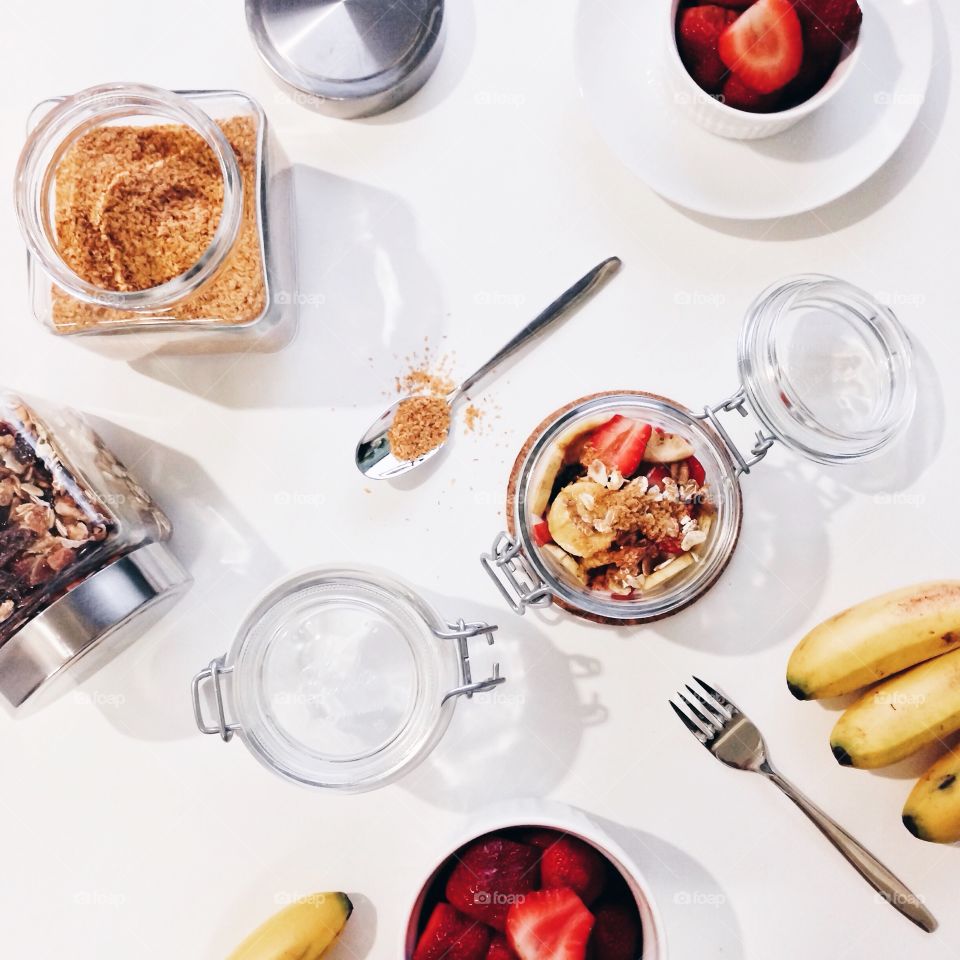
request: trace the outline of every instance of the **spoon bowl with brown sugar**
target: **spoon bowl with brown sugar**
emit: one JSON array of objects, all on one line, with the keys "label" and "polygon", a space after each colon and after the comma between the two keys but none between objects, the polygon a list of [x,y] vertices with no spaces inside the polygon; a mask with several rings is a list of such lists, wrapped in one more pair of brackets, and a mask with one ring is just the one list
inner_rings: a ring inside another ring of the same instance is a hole
[{"label": "spoon bowl with brown sugar", "polygon": [[455,405],[502,363],[558,321],[567,316],[620,267],[620,258],[612,257],[600,263],[551,304],[487,362],[446,396],[418,395],[401,398],[382,414],[368,429],[356,447],[356,465],[367,478],[378,480],[395,478],[427,462],[443,448],[450,436]]}]

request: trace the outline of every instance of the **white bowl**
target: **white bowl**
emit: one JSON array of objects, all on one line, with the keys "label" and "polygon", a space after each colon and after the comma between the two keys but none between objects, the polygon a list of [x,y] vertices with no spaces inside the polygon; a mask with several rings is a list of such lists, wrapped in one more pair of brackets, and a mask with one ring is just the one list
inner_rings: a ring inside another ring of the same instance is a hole
[{"label": "white bowl", "polygon": [[686,109],[692,119],[711,133],[727,138],[745,140],[766,138],[781,133],[818,110],[832,99],[846,83],[859,61],[859,36],[853,48],[843,53],[840,61],[830,77],[820,90],[806,101],[786,110],[767,113],[753,113],[728,106],[702,89],[691,76],[681,59],[677,43],[676,28],[678,10],[682,0],[662,1],[669,9],[670,15],[667,25],[666,52],[666,66],[667,79],[676,104]]},{"label": "white bowl", "polygon": [[425,900],[438,873],[452,854],[466,844],[491,832],[522,827],[545,827],[576,837],[597,849],[622,875],[635,899],[641,919],[643,941],[642,960],[667,960],[667,950],[664,927],[650,890],[636,863],[608,834],[583,811],[562,804],[533,799],[527,799],[498,804],[471,815],[469,823],[442,851],[438,851],[431,871],[420,887],[408,912],[408,921],[402,937],[401,956],[407,960],[413,955]]}]

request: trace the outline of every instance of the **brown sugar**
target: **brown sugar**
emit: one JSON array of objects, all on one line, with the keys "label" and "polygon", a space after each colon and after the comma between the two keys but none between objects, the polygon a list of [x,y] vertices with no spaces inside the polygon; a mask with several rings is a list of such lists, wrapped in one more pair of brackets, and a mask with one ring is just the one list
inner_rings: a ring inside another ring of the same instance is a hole
[{"label": "brown sugar", "polygon": [[475,432],[478,428],[486,413],[472,402],[464,411],[464,419],[466,430],[471,433]]},{"label": "brown sugar", "polygon": [[449,432],[451,417],[449,405],[443,398],[434,396],[416,396],[403,400],[399,405],[393,422],[388,432],[388,439],[392,453],[397,459],[405,461],[414,460],[433,450],[443,442]]},{"label": "brown sugar", "polygon": [[[154,126],[103,126],[85,133],[67,151],[57,169],[55,215],[59,252],[68,266],[85,281],[111,291],[138,291],[155,287],[177,277],[196,263],[210,244],[219,223],[223,205],[223,180],[216,158],[204,140],[187,126],[171,124]],[[243,212],[237,238],[225,266],[201,288],[164,310],[158,319],[239,324],[254,321],[265,309],[265,284],[258,223],[256,162],[258,131],[254,119],[236,116],[219,122],[237,158],[243,189]],[[143,314],[83,303],[54,286],[52,293],[54,326],[67,330],[145,318]]]}]

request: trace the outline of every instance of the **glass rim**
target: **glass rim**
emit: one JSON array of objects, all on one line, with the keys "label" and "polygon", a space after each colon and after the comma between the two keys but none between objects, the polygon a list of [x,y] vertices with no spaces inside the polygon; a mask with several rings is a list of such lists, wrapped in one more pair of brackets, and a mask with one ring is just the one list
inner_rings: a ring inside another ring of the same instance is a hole
[{"label": "glass rim", "polygon": [[[15,206],[21,231],[30,252],[53,282],[74,298],[114,309],[135,311],[169,306],[199,288],[217,272],[236,243],[243,212],[243,185],[237,158],[220,126],[184,94],[142,84],[112,83],[91,87],[57,101],[29,133],[18,161],[15,178]],[[204,140],[218,162],[223,185],[223,200],[220,219],[211,242],[195,263],[176,276],[156,286],[135,291],[112,291],[82,279],[64,260],[57,248],[48,202],[58,163],[67,148],[83,134],[107,121],[138,116],[153,116],[188,126]]]}]

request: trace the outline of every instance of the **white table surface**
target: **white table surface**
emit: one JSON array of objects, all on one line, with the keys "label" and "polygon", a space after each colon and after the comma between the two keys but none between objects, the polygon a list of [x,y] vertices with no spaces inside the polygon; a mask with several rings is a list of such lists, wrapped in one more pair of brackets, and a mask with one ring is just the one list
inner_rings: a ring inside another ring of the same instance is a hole
[{"label": "white table surface", "polygon": [[[518,796],[549,796],[593,811],[635,852],[654,886],[678,958],[955,957],[960,949],[956,849],[921,844],[900,826],[900,809],[919,764],[873,774],[838,767],[826,744],[834,712],[790,698],[782,678],[789,650],[807,628],[848,603],[908,582],[956,574],[954,481],[960,471],[955,425],[943,415],[960,404],[956,294],[957,157],[960,135],[949,41],[960,29],[960,9],[947,2],[937,13],[937,66],[920,121],[893,161],[857,193],[807,216],[762,225],[702,220],[666,204],[622,168],[592,131],[571,71],[575,0],[450,0],[448,49],[430,85],[412,102],[377,122],[341,123],[303,110],[275,88],[248,41],[240,3],[7,2],[0,44],[0,180],[10,184],[28,111],[37,100],[108,80],[136,80],[173,88],[238,87],[261,99],[297,171],[304,312],[300,339],[280,355],[125,365],[48,335],[28,316],[22,245],[7,188],[0,218],[0,266],[6,292],[0,383],[85,409],[175,519],[175,546],[197,583],[174,612],[78,691],[25,720],[2,716],[1,913],[5,957],[219,958],[284,899],[314,890],[346,889],[359,906],[335,958],[396,958],[405,907],[445,839],[477,805]],[[516,618],[505,609],[477,560],[500,527],[508,467],[527,432],[554,407],[604,387],[644,388],[696,406],[734,389],[737,327],[750,298],[769,282],[798,270],[835,273],[890,298],[919,343],[923,370],[921,407],[909,444],[871,468],[819,469],[778,448],[745,484],[746,519],[740,548],[720,585],[690,611],[647,629],[605,629],[553,614]],[[500,703],[462,703],[447,738],[426,765],[398,785],[358,798],[319,795],[269,776],[242,747],[197,734],[187,697],[191,674],[225,648],[254,594],[284,572],[307,564],[374,563],[404,574],[450,614],[498,620],[500,658],[511,681]],[[460,437],[439,468],[402,487],[365,484],[351,462],[356,436],[382,406],[402,355],[428,338],[454,351],[463,374],[596,261],[613,253],[625,259],[622,274],[583,311],[489,389],[486,402],[503,410],[493,434]],[[928,937],[884,905],[773,787],[712,762],[672,717],[665,700],[692,671],[725,687],[761,725],[781,767],[923,895],[943,926]]]}]

